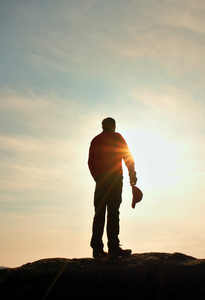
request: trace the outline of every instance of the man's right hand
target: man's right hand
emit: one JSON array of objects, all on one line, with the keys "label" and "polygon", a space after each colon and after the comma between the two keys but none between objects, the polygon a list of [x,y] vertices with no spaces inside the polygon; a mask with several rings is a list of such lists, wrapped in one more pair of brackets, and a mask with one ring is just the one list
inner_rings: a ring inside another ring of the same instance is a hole
[{"label": "man's right hand", "polygon": [[136,185],[137,181],[136,172],[134,171],[130,172],[129,171],[130,184],[131,186]]}]

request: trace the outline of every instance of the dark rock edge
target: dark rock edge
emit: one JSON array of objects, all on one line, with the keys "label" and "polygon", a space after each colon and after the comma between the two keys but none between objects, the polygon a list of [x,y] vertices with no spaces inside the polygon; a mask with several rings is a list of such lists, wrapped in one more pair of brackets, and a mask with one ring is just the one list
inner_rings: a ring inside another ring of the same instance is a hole
[{"label": "dark rock edge", "polygon": [[0,296],[4,299],[43,299],[90,299],[94,298],[99,299],[113,299],[113,297],[144,300],[144,299],[155,300],[165,299],[170,300],[184,299],[205,300],[205,259],[198,259],[178,252],[172,254],[166,253],[152,253],[132,254],[129,258],[96,260],[91,258],[74,259],[58,258],[41,259],[35,262],[29,263],[17,268],[9,268],[0,270]]}]

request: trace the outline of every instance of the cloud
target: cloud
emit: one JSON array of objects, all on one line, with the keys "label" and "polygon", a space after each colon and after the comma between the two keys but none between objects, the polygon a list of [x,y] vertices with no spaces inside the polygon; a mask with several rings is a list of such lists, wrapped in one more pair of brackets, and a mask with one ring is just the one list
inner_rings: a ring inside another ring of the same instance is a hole
[{"label": "cloud", "polygon": [[157,89],[149,87],[135,88],[131,93],[133,100],[133,102],[137,100],[137,101],[145,106],[146,112],[149,111],[149,115],[152,115],[154,119],[159,118],[165,125],[168,121],[174,128],[178,127],[178,133],[180,136],[180,131],[185,133],[187,127],[188,129],[186,134],[189,135],[200,134],[202,131],[204,123],[204,119],[205,105],[203,101],[197,101],[191,97],[190,93],[182,89],[172,86],[163,86]]},{"label": "cloud", "polygon": [[[155,1],[151,1],[147,4],[144,3],[140,5],[135,2],[131,1],[125,4],[119,3],[120,7],[116,8],[114,3],[109,3],[108,7],[105,6],[101,7],[99,1],[96,5],[92,2],[83,2],[80,8],[75,4],[69,4],[69,10],[63,10],[65,3],[55,10],[56,17],[59,18],[59,12],[62,12],[61,22],[64,24],[60,29],[59,26],[48,28],[46,36],[37,35],[32,37],[32,50],[30,56],[30,62],[36,67],[42,69],[43,65],[75,76],[80,75],[89,78],[101,78],[114,81],[119,80],[123,73],[127,76],[133,76],[134,73],[133,68],[141,72],[147,68],[147,73],[150,72],[149,66],[151,62],[156,62],[155,68],[162,68],[175,77],[187,76],[192,71],[195,75],[193,81],[203,81],[205,76],[203,67],[205,58],[204,55],[204,42],[200,35],[204,24],[204,19],[201,13],[204,4],[199,0],[199,6],[190,2],[189,5],[176,2],[169,2],[165,1],[163,6]],[[139,64],[142,60],[147,61],[146,67]],[[123,9],[124,13],[122,16],[120,8]],[[43,25],[48,27],[48,22]]]},{"label": "cloud", "polygon": [[[204,68],[205,55],[203,34],[204,22],[203,12],[204,6],[203,1],[185,3],[177,1],[163,1],[163,4],[156,1],[138,2],[129,0],[125,3],[112,1],[106,5],[100,1],[67,2],[62,0],[57,6],[55,1],[40,3],[41,2],[13,5],[17,11],[15,21],[19,24],[15,28],[15,38],[20,35],[22,39],[20,53],[24,53],[23,57],[19,53],[21,61],[21,70],[25,68],[24,74],[27,74],[27,68],[31,68],[33,75],[38,82],[38,90],[42,82],[39,77],[46,83],[50,82],[50,89],[53,89],[52,79],[60,84],[59,76],[63,78],[63,82],[69,82],[71,76],[73,81],[84,84],[85,80],[99,80],[124,86],[127,81],[140,81],[142,73],[146,75],[143,81],[159,76],[161,71],[163,77],[172,76],[167,80],[174,80],[178,82],[186,81],[193,85],[202,85],[205,77]],[[13,34],[11,28],[7,35]],[[14,69],[18,70],[19,66]]]},{"label": "cloud", "polygon": [[[18,93],[10,89],[1,94],[1,98],[0,111],[4,120],[9,127],[12,127],[10,131],[13,134],[26,134],[51,137],[57,134],[70,136],[74,135],[72,132],[73,125],[75,124],[75,133],[79,128],[79,124],[86,120],[86,114],[87,110],[86,105],[82,102],[75,101],[71,99],[63,98],[51,93],[40,95],[32,92]],[[2,126],[4,126],[3,122]]]},{"label": "cloud", "polygon": [[[57,194],[64,198],[63,193],[71,194],[81,192],[76,190],[77,178],[86,176],[88,172],[87,165],[87,159],[89,143],[91,138],[88,133],[92,130],[93,125],[93,121],[96,117],[91,109],[88,116],[86,105],[74,101],[61,98],[55,95],[38,95],[31,92],[26,94],[20,94],[12,90],[7,91],[1,97],[0,111],[2,122],[0,138],[0,153],[1,151],[0,165],[2,174],[0,182],[0,189],[3,196],[2,201],[6,203],[3,199],[8,199],[8,195],[12,195],[11,198],[13,202],[16,196],[19,200],[23,197],[33,198],[36,193],[38,199],[44,198],[46,192],[48,193],[44,200]],[[10,127],[10,131],[4,129],[5,123],[6,119]],[[25,194],[19,198],[18,194]]]},{"label": "cloud", "polygon": [[34,191],[38,193],[43,190],[50,190],[50,191],[62,188],[65,184],[65,179],[69,180],[69,173],[67,169],[70,162],[65,155],[65,151],[67,151],[67,155],[73,157],[69,148],[68,143],[60,141],[57,146],[56,140],[42,140],[27,136],[25,137],[14,137],[0,136],[0,149],[1,153],[5,153],[0,161],[1,171],[2,169],[2,175],[0,183],[0,188],[2,192],[16,193],[20,191],[26,194],[28,192],[32,193]]},{"label": "cloud", "polygon": [[203,16],[205,7],[204,2],[205,1],[198,0],[196,6],[196,2],[192,1],[190,1],[184,5],[182,2],[176,1],[171,10],[164,17],[162,14],[162,19],[163,23],[169,26],[178,28],[182,28],[193,31],[195,33],[204,33],[205,29],[204,28],[204,24],[205,22]]}]

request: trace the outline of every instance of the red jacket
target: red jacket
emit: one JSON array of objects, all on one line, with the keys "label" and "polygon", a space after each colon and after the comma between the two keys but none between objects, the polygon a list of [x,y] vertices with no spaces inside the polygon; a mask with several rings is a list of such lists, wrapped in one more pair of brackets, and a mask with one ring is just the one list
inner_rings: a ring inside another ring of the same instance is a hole
[{"label": "red jacket", "polygon": [[110,132],[103,132],[95,137],[91,142],[89,152],[89,156],[88,163],[90,171],[92,175],[95,180],[100,175],[107,173],[111,173],[115,172],[121,174],[122,174],[122,159],[123,159],[130,173],[134,171],[134,161],[131,153],[123,137],[118,133],[108,131]]}]

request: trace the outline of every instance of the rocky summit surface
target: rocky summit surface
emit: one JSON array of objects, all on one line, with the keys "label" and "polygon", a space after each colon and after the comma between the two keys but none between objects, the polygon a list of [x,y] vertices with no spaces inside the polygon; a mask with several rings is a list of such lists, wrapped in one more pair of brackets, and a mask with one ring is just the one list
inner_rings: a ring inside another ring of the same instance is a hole
[{"label": "rocky summit surface", "polygon": [[17,268],[9,268],[0,270],[0,299],[19,299],[23,300],[54,299],[118,299],[160,300],[162,299],[169,300],[205,300],[205,259],[199,259],[179,253],[167,254],[169,253],[144,253],[142,254],[132,254],[129,258],[96,260],[91,258],[73,259],[58,258],[48,259],[43,259],[35,262],[29,263]]}]

